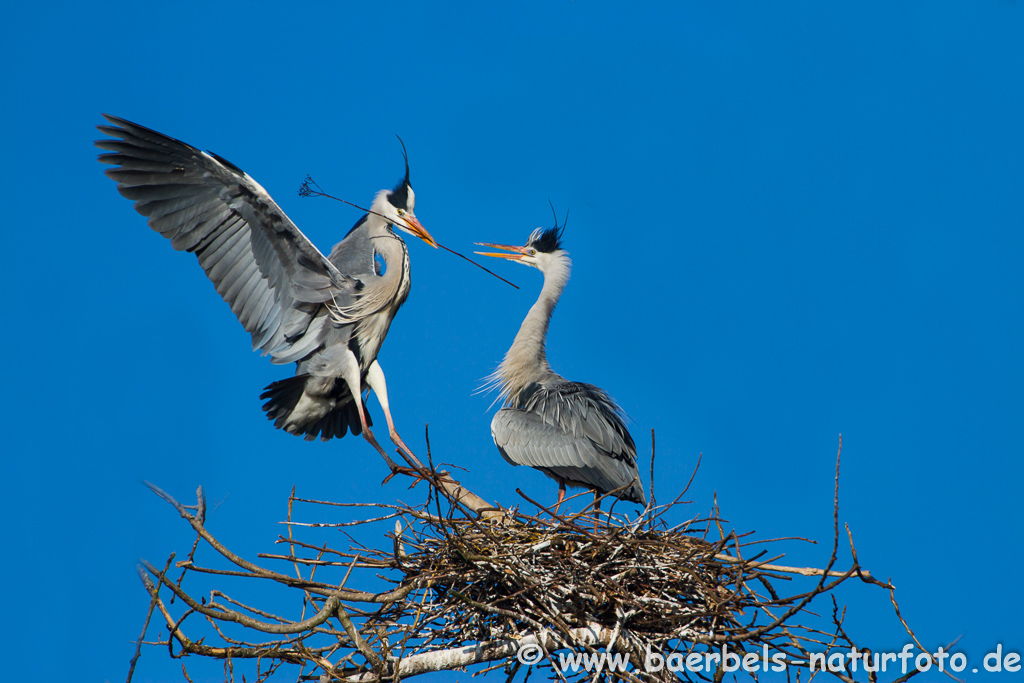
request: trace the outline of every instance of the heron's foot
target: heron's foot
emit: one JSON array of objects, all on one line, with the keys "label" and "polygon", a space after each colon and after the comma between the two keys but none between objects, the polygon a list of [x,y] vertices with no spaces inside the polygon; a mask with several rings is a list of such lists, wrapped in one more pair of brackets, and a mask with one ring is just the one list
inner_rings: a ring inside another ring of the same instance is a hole
[{"label": "heron's foot", "polygon": [[401,466],[393,463],[392,462],[390,474],[383,480],[381,485],[387,484],[391,479],[400,474],[415,478],[409,488],[415,487],[419,482],[424,480],[425,478],[420,472],[410,467]]},{"label": "heron's foot", "polygon": [[371,430],[367,427],[363,427],[362,433],[365,440],[375,448],[393,472],[398,466],[376,440]]}]

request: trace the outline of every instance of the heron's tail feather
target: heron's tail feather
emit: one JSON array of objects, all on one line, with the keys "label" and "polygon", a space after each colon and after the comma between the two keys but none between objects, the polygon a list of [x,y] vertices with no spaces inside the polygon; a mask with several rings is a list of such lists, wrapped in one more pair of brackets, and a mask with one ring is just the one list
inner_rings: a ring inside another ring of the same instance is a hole
[{"label": "heron's tail feather", "polygon": [[[274,421],[275,427],[312,441],[318,436],[324,441],[345,436],[348,431],[357,435],[362,431],[357,408],[345,382],[331,378],[318,378],[305,373],[269,384],[261,396],[267,402],[262,406],[269,420]],[[364,403],[363,407],[368,424],[373,425]]]}]

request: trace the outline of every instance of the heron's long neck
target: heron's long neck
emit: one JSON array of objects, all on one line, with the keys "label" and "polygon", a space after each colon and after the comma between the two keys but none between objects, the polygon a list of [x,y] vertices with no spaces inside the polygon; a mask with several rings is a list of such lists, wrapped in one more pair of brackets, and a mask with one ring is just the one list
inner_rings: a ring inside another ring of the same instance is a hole
[{"label": "heron's long neck", "polygon": [[367,216],[367,229],[372,238],[374,251],[381,256],[386,266],[385,276],[400,277],[408,279],[409,269],[408,249],[404,241],[398,235],[390,222],[381,215],[387,211],[386,207],[388,191],[382,189],[377,194],[371,206],[370,212]]},{"label": "heron's long neck", "polygon": [[553,373],[547,361],[545,343],[551,317],[570,275],[571,261],[564,252],[551,260],[544,271],[544,284],[537,300],[526,316],[510,348],[497,371],[501,384],[501,395],[512,404],[520,392],[532,383],[540,380]]},{"label": "heron's long neck", "polygon": [[390,272],[393,268],[401,268],[406,274],[409,268],[408,249],[404,241],[390,227],[384,226],[376,237],[372,240],[375,252],[381,256],[386,266],[386,270]]}]

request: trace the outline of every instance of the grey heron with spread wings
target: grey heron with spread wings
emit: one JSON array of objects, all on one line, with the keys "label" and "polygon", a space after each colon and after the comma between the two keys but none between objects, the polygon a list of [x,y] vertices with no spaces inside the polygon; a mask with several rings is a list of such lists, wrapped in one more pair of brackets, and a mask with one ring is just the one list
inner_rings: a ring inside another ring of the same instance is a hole
[{"label": "grey heron with spread wings", "polygon": [[568,381],[553,371],[547,361],[545,344],[552,313],[569,279],[571,263],[568,253],[561,248],[561,233],[556,221],[554,228],[534,230],[525,246],[478,243],[482,246],[501,249],[511,253],[478,253],[501,258],[539,269],[545,277],[539,297],[526,316],[510,348],[492,378],[499,385],[504,407],[497,412],[491,423],[492,436],[503,459],[514,465],[528,465],[541,471],[559,484],[557,510],[564,498],[567,485],[592,489],[597,494],[610,494],[621,499],[646,505],[646,498],[638,475],[635,444],[623,421],[621,410],[609,395],[594,385]]},{"label": "grey heron with spread wings", "polygon": [[410,263],[407,247],[394,228],[416,236],[432,246],[438,245],[414,215],[415,200],[406,156],[404,178],[391,190],[380,190],[368,211],[326,257],[314,246],[256,181],[226,159],[121,118],[103,115],[111,125],[97,126],[108,138],[94,143],[106,152],[98,160],[115,166],[105,171],[153,229],[169,239],[173,248],[194,253],[210,280],[252,338],[252,344],[276,364],[297,363],[295,376],[269,384],[262,396],[267,416],[278,428],[313,441],[318,435],[322,441],[360,433],[379,450],[362,397],[371,388],[382,406],[393,443],[412,456],[395,429],[389,407],[385,378],[377,357],[391,323],[410,291]]}]

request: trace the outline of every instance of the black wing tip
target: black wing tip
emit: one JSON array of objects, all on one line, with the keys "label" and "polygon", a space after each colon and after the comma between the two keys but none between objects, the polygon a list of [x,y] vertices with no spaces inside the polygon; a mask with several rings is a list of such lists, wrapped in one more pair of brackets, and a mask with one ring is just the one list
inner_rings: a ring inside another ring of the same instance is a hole
[{"label": "black wing tip", "polygon": [[238,173],[243,175],[247,175],[245,171],[235,164],[215,153],[211,151],[207,151],[208,154],[222,164],[232,170]]},{"label": "black wing tip", "polygon": [[123,133],[130,132],[134,129],[156,133],[156,132],[142,126],[127,119],[106,113],[101,112],[101,116],[109,123],[114,125],[100,124],[95,127],[105,134],[115,137],[123,137]]},{"label": "black wing tip", "polygon": [[[110,148],[109,144],[133,143],[132,137],[138,138],[141,133],[148,133],[160,137],[168,137],[162,134],[123,118],[105,113],[100,114],[110,124],[115,125],[101,124],[96,125],[97,130],[108,137],[93,142],[94,146],[119,154],[124,150]],[[105,163],[120,163],[115,161],[106,160],[102,157],[111,155],[100,155],[100,162]]]},{"label": "black wing tip", "polygon": [[[160,145],[178,145],[195,153],[200,153],[199,149],[186,142],[129,120],[102,112],[101,116],[113,125],[100,124],[96,126],[99,131],[110,137],[105,139],[94,141],[94,145],[104,150],[103,144],[110,144],[110,138],[139,145],[140,140],[151,144],[155,142]],[[217,154],[207,150],[206,153],[224,166],[241,175],[247,175],[244,170],[236,164]],[[119,163],[114,161],[100,159],[102,163]]]}]

